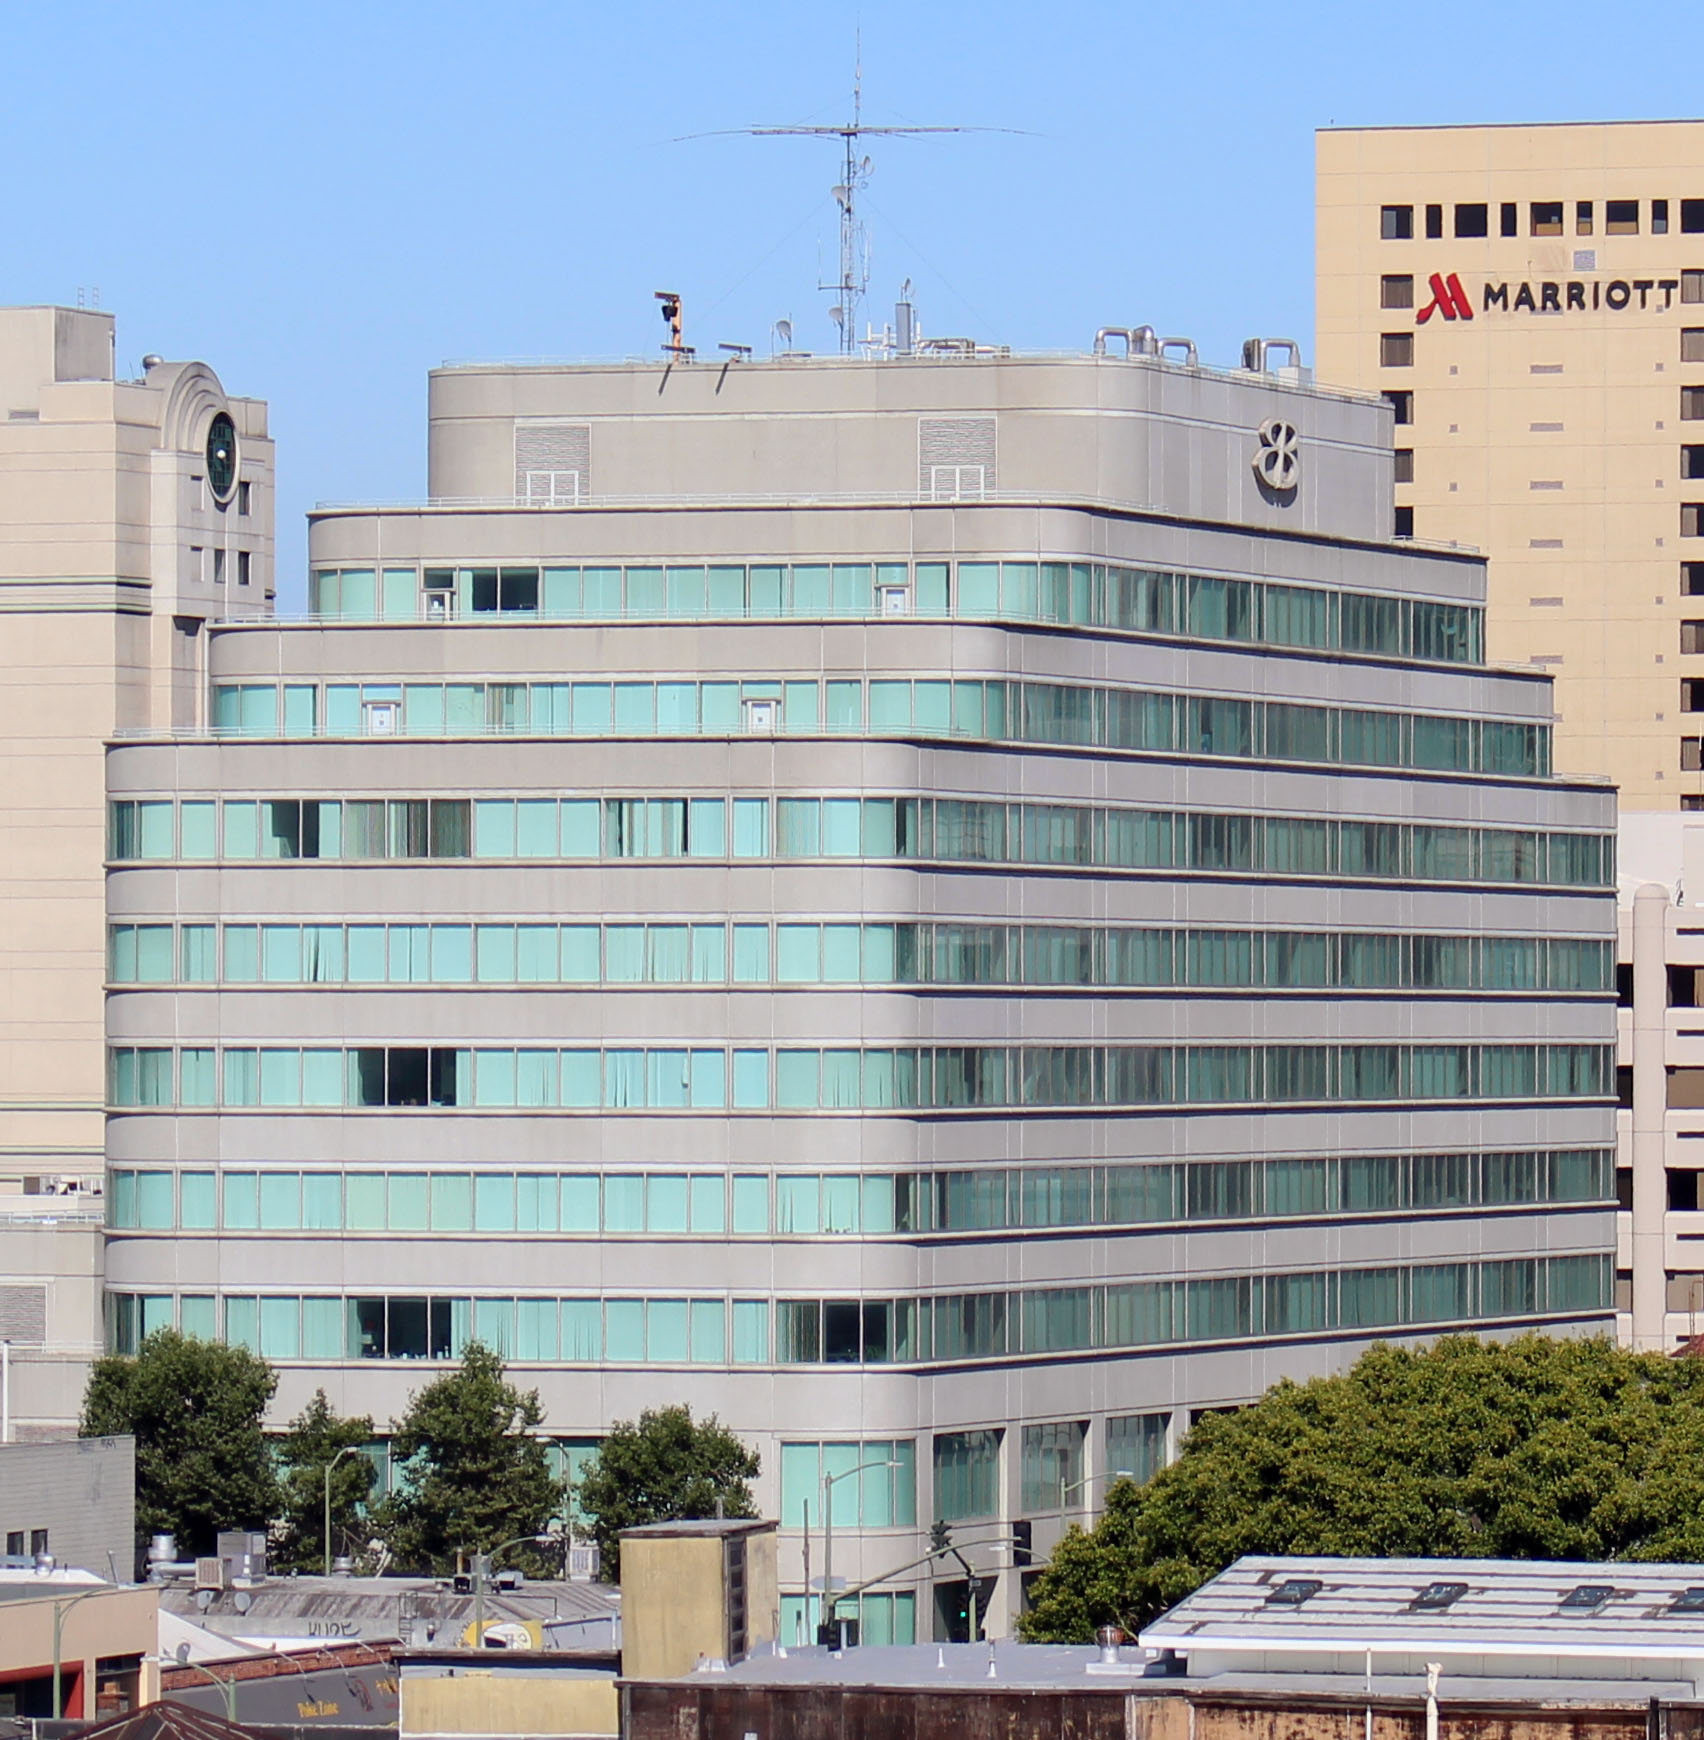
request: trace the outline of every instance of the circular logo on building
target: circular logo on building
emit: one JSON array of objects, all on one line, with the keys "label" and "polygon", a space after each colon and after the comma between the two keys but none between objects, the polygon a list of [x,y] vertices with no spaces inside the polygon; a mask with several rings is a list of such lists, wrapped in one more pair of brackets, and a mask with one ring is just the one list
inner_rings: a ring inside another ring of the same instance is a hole
[{"label": "circular logo on building", "polygon": [[1257,429],[1257,446],[1251,464],[1257,479],[1267,488],[1276,493],[1289,493],[1298,486],[1300,469],[1299,435],[1294,425],[1281,417],[1265,420]]}]

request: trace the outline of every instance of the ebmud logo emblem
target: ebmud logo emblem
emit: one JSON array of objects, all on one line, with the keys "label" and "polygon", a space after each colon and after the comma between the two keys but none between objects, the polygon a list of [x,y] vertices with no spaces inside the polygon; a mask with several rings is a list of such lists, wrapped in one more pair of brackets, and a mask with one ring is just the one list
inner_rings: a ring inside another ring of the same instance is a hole
[{"label": "ebmud logo emblem", "polygon": [[1428,278],[1433,300],[1419,310],[1416,317],[1416,325],[1427,324],[1434,312],[1440,313],[1446,321],[1473,319],[1473,310],[1457,275],[1452,272],[1447,275],[1432,273]]},{"label": "ebmud logo emblem", "polygon": [[1294,425],[1281,418],[1273,418],[1262,423],[1257,430],[1258,445],[1252,460],[1252,468],[1259,482],[1275,493],[1286,494],[1295,489],[1299,480],[1300,460],[1298,433]]}]

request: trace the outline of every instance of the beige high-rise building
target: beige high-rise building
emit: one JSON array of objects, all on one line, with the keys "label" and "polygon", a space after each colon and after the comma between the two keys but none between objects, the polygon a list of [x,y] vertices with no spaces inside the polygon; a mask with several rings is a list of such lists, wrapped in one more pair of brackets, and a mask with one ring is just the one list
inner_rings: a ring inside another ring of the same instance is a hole
[{"label": "beige high-rise building", "polygon": [[0,1340],[12,1343],[5,1423],[26,1435],[60,1428],[75,1418],[86,1360],[99,1348],[100,1183],[103,1169],[105,924],[105,743],[116,735],[203,725],[206,623],[269,613],[273,589],[273,455],[263,402],[228,397],[207,365],[144,359],[137,379],[117,378],[113,315],[91,309],[0,308],[0,905]]},{"label": "beige high-rise building", "polygon": [[1490,557],[1487,650],[1491,662],[1539,667],[1556,678],[1558,770],[1611,777],[1620,788],[1620,976],[1617,1311],[1622,1337],[1640,1349],[1670,1348],[1704,1331],[1704,1054],[1696,1011],[1704,996],[1696,869],[1704,864],[1704,822],[1671,813],[1704,808],[1704,121],[1323,131],[1318,137],[1318,358],[1322,380],[1382,390],[1395,409],[1398,532],[1475,545]]},{"label": "beige high-rise building", "polygon": [[1476,546],[1491,557],[1487,649],[1492,662],[1540,667],[1556,679],[1558,771],[1614,778],[1623,810],[1704,808],[1704,199],[1704,121],[1339,130],[1317,136],[1317,359],[1322,382],[1382,390],[1396,407],[1398,533]]}]

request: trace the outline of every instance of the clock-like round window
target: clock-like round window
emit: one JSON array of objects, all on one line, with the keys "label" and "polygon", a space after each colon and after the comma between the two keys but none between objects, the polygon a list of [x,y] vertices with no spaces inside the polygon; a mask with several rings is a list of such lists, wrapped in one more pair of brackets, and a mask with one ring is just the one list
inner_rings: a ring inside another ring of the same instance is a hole
[{"label": "clock-like round window", "polygon": [[230,416],[222,411],[215,415],[210,425],[206,443],[207,482],[214,497],[220,503],[228,502],[235,490],[238,462],[236,429]]}]

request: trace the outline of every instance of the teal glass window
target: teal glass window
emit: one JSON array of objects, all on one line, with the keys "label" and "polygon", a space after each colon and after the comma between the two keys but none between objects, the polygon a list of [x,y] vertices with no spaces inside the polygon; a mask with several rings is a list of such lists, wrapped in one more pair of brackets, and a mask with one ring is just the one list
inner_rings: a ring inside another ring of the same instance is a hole
[{"label": "teal glass window", "polygon": [[462,1173],[433,1173],[429,1181],[429,1205],[431,1226],[434,1231],[468,1231],[474,1228],[473,1191],[473,1177]]},{"label": "teal glass window", "polygon": [[734,823],[733,836],[733,855],[737,858],[762,858],[769,854],[768,799],[734,799],[733,804]]},{"label": "teal glass window", "polygon": [[734,1300],[732,1309],[733,1345],[733,1363],[738,1364],[765,1364],[769,1362],[769,1308],[766,1300]]},{"label": "teal glass window", "polygon": [[216,1103],[217,1090],[216,1053],[210,1048],[183,1048],[179,1060],[180,1072],[179,1103],[186,1107],[207,1107]]},{"label": "teal glass window", "polygon": [[599,803],[595,800],[564,800],[560,806],[561,852],[565,858],[596,858],[599,853]]},{"label": "teal glass window", "polygon": [[516,1195],[514,1175],[505,1173],[481,1173],[474,1177],[474,1228],[483,1232],[508,1232],[516,1229]]},{"label": "teal glass window", "polygon": [[721,1233],[726,1230],[725,1180],[721,1174],[695,1175],[690,1180],[690,1216],[692,1231],[699,1233]]},{"label": "teal glass window", "polygon": [[737,1234],[767,1236],[770,1231],[769,1179],[762,1175],[735,1174],[732,1183],[733,1208],[732,1231]]},{"label": "teal glass window", "polygon": [[933,1468],[936,1516],[949,1522],[991,1518],[998,1515],[1000,1433],[995,1430],[936,1434],[933,1443]]},{"label": "teal glass window", "polygon": [[217,1176],[213,1171],[184,1171],[179,1176],[179,1226],[184,1230],[213,1230],[217,1225]]},{"label": "teal glass window", "polygon": [[343,1180],[340,1174],[328,1172],[310,1172],[302,1176],[303,1226],[310,1230],[340,1230],[343,1225]]},{"label": "teal glass window", "polygon": [[179,815],[180,842],[178,855],[185,860],[213,860],[217,855],[217,806],[214,802],[185,800],[180,806]]},{"label": "teal glass window", "polygon": [[232,801],[224,803],[224,854],[227,859],[252,859],[258,857],[258,805],[252,801]]}]

